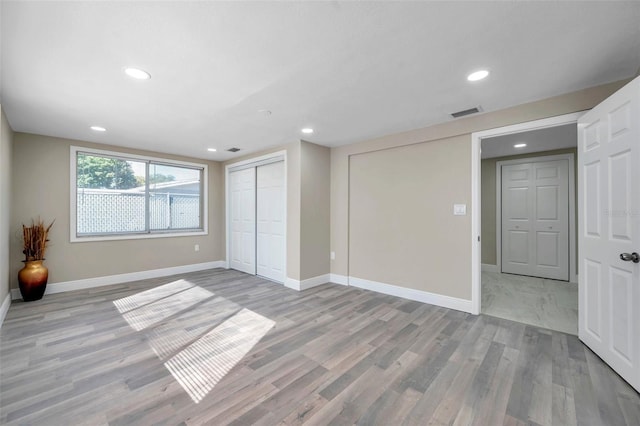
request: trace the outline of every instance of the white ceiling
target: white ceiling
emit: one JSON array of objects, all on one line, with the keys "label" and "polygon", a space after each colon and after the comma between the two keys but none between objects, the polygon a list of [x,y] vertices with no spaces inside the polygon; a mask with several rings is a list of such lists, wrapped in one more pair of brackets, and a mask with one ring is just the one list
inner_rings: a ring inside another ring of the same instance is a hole
[{"label": "white ceiling", "polygon": [[[567,148],[575,148],[577,145],[577,124],[564,125],[512,134],[483,139],[481,149],[481,155],[482,159],[508,156]],[[514,144],[526,143],[526,147],[520,148],[514,148]]]},{"label": "white ceiling", "polygon": [[[487,112],[633,76],[640,66],[640,2],[186,2],[36,2],[2,1],[2,68],[0,100],[14,130],[221,160],[304,138],[299,129],[310,125],[316,131],[303,139],[330,147],[452,120],[449,113],[479,105]],[[134,81],[121,72],[125,66],[138,66],[153,74],[149,81]],[[492,71],[487,80],[469,84],[464,76],[482,67]],[[91,125],[102,125],[109,130],[101,134],[88,130]],[[222,152],[233,145],[243,149],[237,154]],[[217,153],[206,152],[207,147],[219,148]],[[271,116],[258,111],[271,110]]]}]

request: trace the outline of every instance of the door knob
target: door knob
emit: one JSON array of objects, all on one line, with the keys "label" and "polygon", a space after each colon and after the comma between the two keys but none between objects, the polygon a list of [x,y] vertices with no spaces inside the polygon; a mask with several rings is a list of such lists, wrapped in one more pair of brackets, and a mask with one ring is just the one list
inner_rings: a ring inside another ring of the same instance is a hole
[{"label": "door knob", "polygon": [[620,259],[624,261],[631,261],[634,263],[640,263],[640,256],[638,253],[634,252],[630,254],[628,253],[624,253],[620,254]]}]

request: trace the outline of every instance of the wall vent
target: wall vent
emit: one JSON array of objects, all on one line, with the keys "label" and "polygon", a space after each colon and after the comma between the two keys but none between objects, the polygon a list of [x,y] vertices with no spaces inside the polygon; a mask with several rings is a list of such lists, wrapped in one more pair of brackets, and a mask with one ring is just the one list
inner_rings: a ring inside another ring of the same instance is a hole
[{"label": "wall vent", "polygon": [[240,148],[234,147],[226,150],[229,152],[230,152],[234,153],[240,151]]},{"label": "wall vent", "polygon": [[482,111],[482,109],[480,106],[476,107],[460,111],[452,113],[451,114],[452,118],[457,118],[477,113]]}]

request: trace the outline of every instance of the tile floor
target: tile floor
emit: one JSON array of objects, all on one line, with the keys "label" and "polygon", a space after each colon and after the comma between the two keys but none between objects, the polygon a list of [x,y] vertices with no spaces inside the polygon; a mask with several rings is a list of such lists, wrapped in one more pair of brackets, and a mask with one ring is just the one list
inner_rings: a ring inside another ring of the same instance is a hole
[{"label": "tile floor", "polygon": [[578,287],[576,283],[516,275],[490,272],[482,272],[482,313],[488,315],[511,320],[576,335],[578,331]]}]

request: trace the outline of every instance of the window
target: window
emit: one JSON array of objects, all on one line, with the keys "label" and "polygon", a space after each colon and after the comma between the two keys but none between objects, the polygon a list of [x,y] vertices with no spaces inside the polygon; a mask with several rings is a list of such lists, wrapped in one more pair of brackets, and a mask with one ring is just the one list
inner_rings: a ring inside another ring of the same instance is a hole
[{"label": "window", "polygon": [[202,234],[206,234],[206,187],[207,165],[188,163],[75,147],[71,147],[72,180],[71,189],[71,241],[80,241]]}]

